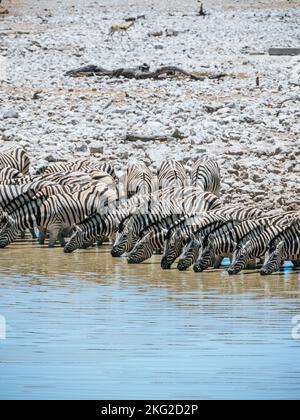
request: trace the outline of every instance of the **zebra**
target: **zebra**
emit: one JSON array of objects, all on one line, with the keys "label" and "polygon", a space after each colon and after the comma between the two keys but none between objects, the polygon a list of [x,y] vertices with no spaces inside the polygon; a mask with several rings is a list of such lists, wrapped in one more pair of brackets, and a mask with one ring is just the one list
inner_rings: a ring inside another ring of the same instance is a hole
[{"label": "zebra", "polygon": [[[139,234],[140,238],[136,243],[128,257],[128,262],[130,263],[134,262],[139,263],[151,257],[156,250],[163,248],[166,235],[169,229],[188,219],[190,224],[195,217],[198,220],[200,216],[199,217],[199,213],[203,212],[205,209],[205,204],[202,200],[202,205],[201,209],[198,205],[191,210],[197,210],[197,214],[189,214],[177,215],[175,219],[172,217],[163,218],[158,222],[154,222],[154,224],[149,226]],[[211,208],[218,207],[219,203],[215,206],[210,202]],[[212,193],[205,196],[211,198],[213,197]],[[191,209],[189,205],[187,206]],[[209,208],[209,205],[206,207]],[[202,196],[199,197],[203,197],[203,193]]]},{"label": "zebra", "polygon": [[12,179],[19,178],[23,177],[23,174],[16,169],[15,168],[7,167],[0,170],[0,183],[2,183],[4,181]]},{"label": "zebra", "polygon": [[237,247],[237,243],[234,247],[238,249],[227,271],[230,275],[234,274],[238,274],[241,270],[245,268],[249,261],[255,258],[259,258],[263,257],[267,250],[268,243],[272,240],[272,238],[280,233],[285,227],[281,225],[272,225],[266,228],[266,226],[261,226],[252,231],[250,235],[246,235],[250,238],[246,242],[242,242],[242,244]]},{"label": "zebra", "polygon": [[174,222],[174,217],[170,216],[153,225],[154,226],[149,226],[143,231],[139,234],[139,240],[135,244],[133,248],[129,254],[127,259],[128,263],[132,264],[136,264],[141,263],[152,256],[156,250],[163,248],[165,236],[168,231],[167,227],[171,224],[178,223],[184,219],[185,219],[187,215],[183,215],[180,219],[175,219]]},{"label": "zebra", "polygon": [[115,182],[113,178],[108,173],[95,170],[89,173],[80,172],[64,173],[52,173],[44,175],[40,175],[28,176],[21,178],[16,178],[4,181],[1,185],[11,185],[9,186],[18,185],[24,185],[39,181],[46,182],[54,182],[61,185],[68,186],[75,191],[94,185],[97,185],[98,183],[105,184],[109,187],[117,192],[117,187]]},{"label": "zebra", "polygon": [[219,197],[220,195],[220,169],[217,162],[214,160],[208,160],[203,161],[202,159],[198,159],[194,164],[192,168],[191,175],[191,184],[197,187],[201,187],[204,191],[208,191],[214,194]]},{"label": "zebra", "polygon": [[[41,233],[39,240],[41,244],[44,242],[46,230],[49,230],[49,247],[54,247],[57,239],[61,231],[68,228],[73,228],[74,224],[78,224],[89,215],[99,212],[105,213],[111,204],[112,206],[117,199],[117,193],[110,189],[104,184],[103,185],[99,184],[99,185],[74,192],[55,195],[49,197],[42,205],[40,209],[40,217],[38,225]],[[65,246],[64,240],[61,241],[61,246]]]},{"label": "zebra", "polygon": [[300,219],[294,223],[293,223],[282,231],[270,241],[267,251],[265,255],[265,260],[263,265],[260,270],[260,275],[268,275],[275,271],[279,271],[282,261],[287,260],[291,260],[295,268],[299,268],[300,256]]},{"label": "zebra", "polygon": [[162,229],[161,224],[155,226],[148,231],[144,232],[144,236],[136,243],[133,249],[129,254],[127,260],[129,264],[137,264],[142,262],[151,257],[156,249],[160,249],[163,245],[165,237],[166,230]]},{"label": "zebra", "polygon": [[[255,208],[226,207],[228,208],[216,209],[212,212],[211,208],[209,215],[205,215],[209,219],[198,218],[190,220],[188,219],[177,226],[171,228],[166,236],[166,240],[164,254],[160,264],[163,269],[170,269],[172,264],[181,253],[187,240],[191,233],[195,233],[205,225],[205,223],[210,223],[217,222],[223,218],[227,219],[233,218],[237,220],[242,220],[247,217],[254,217],[261,214],[262,210]],[[189,251],[194,244],[196,248],[199,244],[195,242],[191,242],[189,246]],[[184,264],[182,261],[178,267],[184,269]]]},{"label": "zebra", "polygon": [[[207,239],[211,238],[211,234],[222,231],[227,231],[232,229],[246,219],[252,219],[261,216],[263,212],[261,209],[254,207],[242,208],[244,207],[228,207],[213,212],[209,215],[218,219],[221,215],[225,218],[224,222],[221,221],[216,227],[212,222],[211,229],[209,224],[197,230],[193,228],[191,237],[188,238],[184,249],[177,264],[177,268],[182,271],[188,269],[197,259],[199,255],[200,249],[207,245]],[[218,268],[220,265],[224,255],[219,255],[217,259],[214,259],[214,268]]]},{"label": "zebra", "polygon": [[298,214],[294,212],[287,212],[271,217],[271,220],[264,221],[262,217],[262,224],[260,220],[255,222],[256,226],[242,237],[239,237],[238,241],[234,245],[235,251],[233,252],[231,265],[227,270],[229,274],[236,274],[246,266],[251,259],[256,258],[262,258],[267,250],[267,245],[275,235],[288,226],[298,217]]},{"label": "zebra", "polygon": [[201,272],[211,265],[215,268],[219,268],[222,260],[224,256],[235,256],[237,243],[242,243],[243,239],[247,239],[247,235],[251,235],[254,230],[262,226],[272,226],[270,225],[284,223],[295,213],[291,212],[287,212],[282,214],[272,216],[267,214],[264,216],[248,220],[244,220],[240,223],[232,228],[228,227],[226,223],[207,237],[203,238],[201,250],[197,260],[193,267],[194,272]]},{"label": "zebra", "polygon": [[133,163],[128,165],[126,173],[126,189],[127,197],[130,198],[135,194],[139,193],[140,194],[144,194],[149,193],[158,189],[156,181],[150,169],[143,163]]},{"label": "zebra", "polygon": [[[111,252],[112,256],[120,256],[125,252],[130,252],[138,238],[139,233],[149,225],[156,223],[169,216],[173,216],[173,220],[174,222],[184,214],[191,213],[202,213],[209,209],[217,208],[221,205],[220,200],[214,195],[210,193],[200,191],[194,187],[187,187],[186,189],[178,188],[168,192],[167,198],[163,199],[151,208],[151,211],[145,214],[141,213],[132,216],[123,223],[121,225]],[[183,195],[185,199],[181,199]]]},{"label": "zebra", "polygon": [[59,172],[79,172],[77,171],[85,172],[89,172],[95,170],[97,170],[108,173],[110,175],[117,181],[117,177],[115,171],[111,164],[106,162],[99,164],[99,165],[86,158],[82,158],[67,162],[57,162],[51,163],[38,169],[35,174],[38,175],[44,175]]},{"label": "zebra", "polygon": [[0,242],[0,248],[4,248],[15,239],[19,231],[24,231],[27,229],[34,231],[34,227],[36,226],[36,221],[39,216],[40,207],[44,201],[48,199],[49,195],[58,191],[48,186],[43,188],[38,192],[33,189],[30,189],[22,193],[9,203],[6,208],[6,212],[1,219]]},{"label": "zebra", "polygon": [[157,174],[158,180],[158,185],[159,189],[185,187],[187,184],[187,175],[186,170],[182,162],[177,160],[164,160],[161,164]]},{"label": "zebra", "polygon": [[17,148],[8,149],[1,152],[0,153],[0,169],[3,169],[8,167],[16,169],[24,175],[26,175],[29,173],[30,159],[28,155],[24,149],[20,147],[15,147]]},{"label": "zebra", "polygon": [[147,209],[151,207],[151,203],[156,202],[163,197],[164,192],[160,191],[155,193],[140,195],[135,195],[128,200],[124,199],[118,201],[116,208],[106,214],[93,214],[74,227],[74,232],[65,247],[63,252],[70,253],[74,251],[74,250],[82,247],[84,243],[95,241],[103,236],[112,237],[117,233],[119,226],[127,220],[129,216],[138,211],[147,211]]},{"label": "zebra", "polygon": [[[0,218],[0,226],[2,229],[6,225],[6,229],[10,229],[14,231],[14,234],[10,234],[11,241],[21,229],[21,238],[25,236],[22,226],[26,226],[26,221],[32,221],[37,216],[32,209],[32,201],[41,205],[42,203],[41,198],[44,202],[48,198],[53,195],[69,193],[73,193],[72,189],[68,186],[64,186],[53,183],[48,183],[44,185],[37,186],[33,183],[25,192],[25,190],[11,200],[5,205],[4,210]],[[31,232],[33,238],[36,239],[36,235],[34,229],[34,223],[30,222],[27,227]],[[10,242],[5,242],[3,238],[2,247],[6,246]],[[6,224],[9,218],[10,224]]]}]

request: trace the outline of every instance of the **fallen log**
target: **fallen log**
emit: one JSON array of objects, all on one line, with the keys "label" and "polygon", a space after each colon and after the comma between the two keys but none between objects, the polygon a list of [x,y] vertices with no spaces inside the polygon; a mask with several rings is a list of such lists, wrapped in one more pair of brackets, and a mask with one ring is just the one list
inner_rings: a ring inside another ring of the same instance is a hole
[{"label": "fallen log", "polygon": [[[109,70],[104,68],[100,66],[93,65],[89,65],[68,71],[64,75],[73,77],[88,76],[92,76],[97,75],[102,76],[117,77],[122,77],[130,79],[158,79],[164,77],[173,77],[177,75],[182,75],[191,79],[195,80],[199,80],[203,81],[207,76],[200,73],[192,72],[188,72],[178,67],[174,66],[164,66],[159,68],[154,71],[149,71],[149,66],[146,64],[142,64],[144,65],[133,68],[120,68],[113,70]],[[227,75],[223,73],[220,74],[208,76],[209,78],[218,79],[222,78]]]},{"label": "fallen log", "polygon": [[129,141],[131,142],[138,141],[147,142],[152,141],[167,142],[176,140],[176,137],[175,137],[171,135],[155,135],[149,136],[141,135],[137,134],[127,133],[125,139],[125,141]]},{"label": "fallen log", "polygon": [[291,56],[300,55],[300,48],[271,48],[269,50],[268,49],[269,55],[279,55],[277,56],[286,55]]}]

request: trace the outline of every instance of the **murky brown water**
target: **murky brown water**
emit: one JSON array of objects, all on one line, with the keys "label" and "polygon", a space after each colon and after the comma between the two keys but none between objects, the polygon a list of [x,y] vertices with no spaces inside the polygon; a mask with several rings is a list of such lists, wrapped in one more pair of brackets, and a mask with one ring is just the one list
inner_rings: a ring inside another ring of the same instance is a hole
[{"label": "murky brown water", "polygon": [[289,270],[263,278],[253,270],[231,278],[222,270],[209,270],[203,273],[180,272],[175,269],[164,271],[159,268],[160,256],[153,257],[149,262],[138,265],[128,265],[125,258],[111,258],[108,248],[83,250],[67,256],[59,249],[48,249],[32,243],[19,242],[0,251],[0,314],[7,319],[7,339],[0,341],[0,398],[300,398],[300,341],[292,338],[292,317],[300,314],[300,275]]}]

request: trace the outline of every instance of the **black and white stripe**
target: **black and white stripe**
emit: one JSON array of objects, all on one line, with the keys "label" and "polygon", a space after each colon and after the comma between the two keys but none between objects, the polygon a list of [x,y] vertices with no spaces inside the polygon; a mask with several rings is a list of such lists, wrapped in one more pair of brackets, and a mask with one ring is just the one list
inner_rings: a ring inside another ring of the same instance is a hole
[{"label": "black and white stripe", "polygon": [[158,183],[159,189],[170,188],[182,188],[188,185],[188,180],[186,170],[184,165],[181,161],[175,160],[164,160],[161,164],[157,174],[158,179]]},{"label": "black and white stripe", "polygon": [[300,257],[300,218],[299,218],[272,239],[269,244],[265,256],[265,260],[263,265],[260,271],[261,275],[268,275],[275,271],[278,271],[283,261],[289,260],[292,261],[295,267],[299,267]]},{"label": "black and white stripe", "polygon": [[20,147],[10,149],[6,150],[0,152],[0,169],[8,168],[12,168],[17,170],[23,174],[24,175],[28,174],[29,172],[30,163],[30,159],[28,155],[24,149]]},{"label": "black and white stripe", "polygon": [[145,194],[153,192],[158,189],[157,182],[156,178],[153,175],[150,169],[143,163],[133,163],[128,165],[126,173],[126,188],[127,198],[131,198],[134,194]]},{"label": "black and white stripe", "polygon": [[214,210],[210,209],[210,213],[199,218],[199,216],[184,221],[177,226],[172,227],[167,234],[166,239],[164,255],[161,262],[161,267],[164,269],[169,269],[175,260],[181,254],[186,243],[191,234],[195,234],[197,236],[193,240],[189,241],[186,251],[186,255],[183,255],[178,268],[184,270],[194,261],[191,257],[195,258],[195,256],[200,246],[197,237],[202,235],[201,229],[205,228],[207,236],[214,229],[216,229],[225,222],[231,220],[236,220],[240,221],[247,218],[260,216],[263,211],[254,207],[246,208],[233,206]]},{"label": "black and white stripe", "polygon": [[167,193],[163,199],[151,208],[149,212],[141,214],[140,212],[125,221],[120,227],[116,240],[112,249],[112,256],[120,256],[125,252],[131,251],[141,232],[149,226],[159,222],[164,218],[171,217],[170,224],[173,223],[181,217],[186,214],[202,213],[220,206],[221,204],[217,197],[210,193],[204,193],[200,190],[193,187],[188,187],[185,189],[180,188],[172,190],[167,190]]},{"label": "black and white stripe", "polygon": [[212,193],[219,197],[220,193],[220,169],[217,162],[214,160],[208,159],[203,161],[202,159],[198,159],[194,164],[192,168],[191,175],[191,184],[195,186],[203,189],[203,191],[207,191]]}]

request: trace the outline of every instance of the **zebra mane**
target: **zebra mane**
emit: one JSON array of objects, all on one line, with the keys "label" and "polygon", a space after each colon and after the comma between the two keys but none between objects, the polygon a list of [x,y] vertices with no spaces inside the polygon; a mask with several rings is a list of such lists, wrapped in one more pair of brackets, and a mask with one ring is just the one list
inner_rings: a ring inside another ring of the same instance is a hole
[{"label": "zebra mane", "polygon": [[125,224],[128,219],[132,216],[131,212],[130,214],[125,216],[119,224],[118,229],[119,233],[120,232],[125,228]]},{"label": "zebra mane", "polygon": [[[273,246],[277,245],[277,242],[279,242],[281,238],[279,237],[282,235],[286,232],[300,227],[300,219],[294,219],[290,224],[280,227],[283,229],[275,235],[271,240],[269,243],[270,248],[275,247]],[[298,227],[297,225],[298,223]]]},{"label": "zebra mane", "polygon": [[48,167],[48,165],[44,165],[42,166],[35,171],[35,175],[40,175],[44,174],[44,173]]}]

